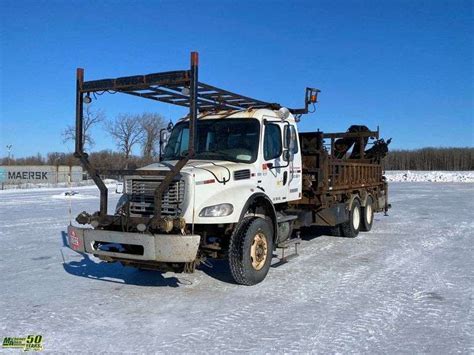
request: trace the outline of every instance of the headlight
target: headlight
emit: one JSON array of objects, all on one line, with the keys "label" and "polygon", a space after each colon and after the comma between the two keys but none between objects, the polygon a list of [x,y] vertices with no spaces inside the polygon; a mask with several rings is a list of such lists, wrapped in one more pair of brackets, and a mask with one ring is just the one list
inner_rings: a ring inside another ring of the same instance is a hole
[{"label": "headlight", "polygon": [[218,217],[227,216],[233,213],[233,205],[226,203],[222,203],[224,204],[221,204],[210,206],[203,208],[199,214],[200,217]]}]

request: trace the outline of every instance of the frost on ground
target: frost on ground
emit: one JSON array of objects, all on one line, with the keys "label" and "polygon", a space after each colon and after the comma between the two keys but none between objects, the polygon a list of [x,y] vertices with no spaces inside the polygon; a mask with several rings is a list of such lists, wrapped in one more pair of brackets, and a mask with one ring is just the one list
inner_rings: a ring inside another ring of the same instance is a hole
[{"label": "frost on ground", "polygon": [[406,171],[386,171],[385,174],[386,177],[389,182],[453,182],[474,183],[474,171],[416,171],[408,170]]},{"label": "frost on ground", "polygon": [[[72,204],[74,217],[83,210],[96,211],[99,200],[69,200],[53,198],[66,190],[7,192],[0,193],[0,310],[0,337],[43,334],[45,350],[70,353],[125,352],[206,353],[223,352],[281,353],[285,352],[354,353],[473,353],[472,287],[473,283],[473,184],[392,183],[390,187],[392,208],[388,217],[378,214],[372,231],[351,239],[326,236],[315,230],[308,232],[300,249],[301,256],[278,268],[272,268],[265,282],[253,287],[243,287],[231,283],[226,273],[225,263],[213,262],[213,268],[204,267],[193,274],[163,274],[103,263],[94,258],[75,253],[66,246],[64,230],[69,222],[68,205]],[[80,193],[98,196],[96,188],[81,188]],[[120,196],[111,193],[109,210]]]}]

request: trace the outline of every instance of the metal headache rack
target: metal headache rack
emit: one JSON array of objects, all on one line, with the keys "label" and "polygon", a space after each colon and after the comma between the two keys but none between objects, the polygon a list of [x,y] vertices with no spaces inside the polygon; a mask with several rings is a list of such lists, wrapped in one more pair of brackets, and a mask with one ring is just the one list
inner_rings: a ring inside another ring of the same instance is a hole
[{"label": "metal headache rack", "polygon": [[[191,103],[190,90],[190,79],[187,71],[177,71],[146,75],[84,82],[82,91],[87,94],[106,91],[119,92],[185,107],[190,107]],[[281,107],[279,104],[266,102],[241,95],[200,82],[197,82],[197,106],[199,112],[227,110],[241,110],[253,108],[265,108],[278,109]]]},{"label": "metal headache rack", "polygon": [[[192,75],[190,71],[172,71],[152,74],[82,82],[80,91],[90,98],[90,94],[109,92],[113,93],[118,92],[181,106],[186,107],[191,107],[193,99],[191,95]],[[197,81],[196,104],[198,112],[229,110],[242,110],[263,108],[278,109],[282,107],[280,104],[267,102],[238,94],[207,84]],[[318,89],[306,88],[306,107],[302,109],[289,109],[289,111],[295,114],[301,114],[308,113],[308,107],[309,103],[314,103],[317,99]]]},{"label": "metal headache rack", "polygon": [[[262,101],[221,89],[198,81],[198,52],[191,52],[190,70],[173,71],[100,80],[84,81],[84,71],[81,67],[77,69],[76,86],[76,128],[75,155],[99,188],[101,197],[99,215],[105,220],[107,216],[107,189],[98,171],[89,163],[88,154],[84,151],[83,120],[83,103],[91,103],[91,95],[95,96],[105,93],[122,93],[189,108],[189,145],[188,155],[179,160],[165,177],[154,193],[155,220],[158,220],[161,214],[162,196],[182,168],[195,154],[195,139],[197,132],[198,113],[203,112],[239,110],[266,108],[277,110],[281,108],[279,104]],[[312,88],[306,88],[304,108],[287,110],[298,116],[309,112],[309,106],[316,103],[318,94],[320,90]],[[140,174],[159,175],[157,171],[140,170]]]}]

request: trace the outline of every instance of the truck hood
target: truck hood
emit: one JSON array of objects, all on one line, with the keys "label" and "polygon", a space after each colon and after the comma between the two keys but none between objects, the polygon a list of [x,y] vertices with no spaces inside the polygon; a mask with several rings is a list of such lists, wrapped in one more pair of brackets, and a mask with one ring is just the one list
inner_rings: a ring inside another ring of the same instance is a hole
[{"label": "truck hood", "polygon": [[[252,166],[251,164],[240,163],[217,160],[209,161],[211,160],[189,160],[180,172],[183,174],[195,175],[196,179],[217,177],[220,181],[231,179],[235,171],[244,170],[244,169],[251,170]],[[175,165],[178,161],[168,161],[160,163],[154,163],[137,170],[150,170],[169,171],[171,167]]]}]

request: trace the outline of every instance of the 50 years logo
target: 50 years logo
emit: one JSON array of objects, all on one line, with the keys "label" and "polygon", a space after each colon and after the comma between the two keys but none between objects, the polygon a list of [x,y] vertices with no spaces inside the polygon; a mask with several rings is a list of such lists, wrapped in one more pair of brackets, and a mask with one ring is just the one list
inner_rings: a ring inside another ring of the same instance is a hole
[{"label": "50 years logo", "polygon": [[2,347],[4,348],[17,349],[21,349],[25,351],[39,351],[43,350],[43,335],[29,335],[26,337],[4,337]]}]

